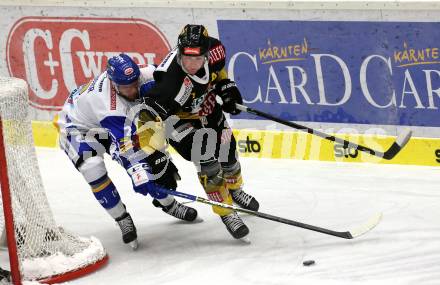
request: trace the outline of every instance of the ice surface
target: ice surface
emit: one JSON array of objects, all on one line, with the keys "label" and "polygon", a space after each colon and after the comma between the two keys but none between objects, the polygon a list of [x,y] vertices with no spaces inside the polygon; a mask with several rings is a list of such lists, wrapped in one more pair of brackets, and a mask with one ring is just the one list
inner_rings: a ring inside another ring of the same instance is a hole
[{"label": "ice surface", "polygon": [[[109,264],[98,272],[68,283],[73,284],[222,284],[276,285],[281,284],[440,284],[440,168],[407,166],[315,162],[307,161],[256,159],[241,159],[246,191],[256,196],[261,204],[260,211],[303,222],[336,230],[349,230],[358,226],[377,212],[383,212],[383,220],[374,230],[354,240],[344,240],[243,214],[243,218],[251,230],[251,244],[247,245],[232,238],[219,219],[206,204],[191,203],[205,221],[197,224],[179,222],[151,205],[151,198],[133,192],[129,178],[121,167],[110,160],[106,161],[109,172],[137,226],[140,245],[136,252],[122,243],[119,228],[95,200],[87,184],[60,150],[38,149],[37,153],[46,190],[56,221],[70,231],[83,236],[94,236],[100,239],[110,255]],[[205,197],[191,164],[174,155],[176,164],[183,179],[179,185],[179,191]],[[304,267],[302,261],[315,259],[316,265]],[[1,264],[6,264],[6,252],[1,252]]]}]

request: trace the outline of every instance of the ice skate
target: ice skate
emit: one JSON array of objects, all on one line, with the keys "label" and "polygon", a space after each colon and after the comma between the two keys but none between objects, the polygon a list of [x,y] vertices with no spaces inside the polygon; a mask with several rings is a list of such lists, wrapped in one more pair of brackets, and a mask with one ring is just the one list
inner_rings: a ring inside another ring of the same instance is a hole
[{"label": "ice skate", "polygon": [[221,216],[222,221],[225,225],[228,231],[235,239],[239,239],[245,242],[250,242],[249,237],[248,239],[249,229],[235,211],[229,214],[225,216]]},{"label": "ice skate", "polygon": [[236,190],[230,190],[233,202],[242,208],[254,211],[258,211],[259,207],[259,204],[257,200],[252,196],[246,193],[243,190],[240,189]]},{"label": "ice skate", "polygon": [[155,198],[153,201],[153,205],[156,207],[160,207],[166,213],[176,218],[184,221],[193,222],[200,222],[203,220],[198,217],[198,214],[196,210],[192,208],[182,204],[175,200],[171,204],[167,206],[162,206]]},{"label": "ice skate", "polygon": [[136,228],[131,217],[129,213],[126,212],[125,214],[118,218],[116,220],[121,230],[122,234],[122,238],[124,243],[130,245],[130,247],[134,250],[138,248],[137,233]]}]

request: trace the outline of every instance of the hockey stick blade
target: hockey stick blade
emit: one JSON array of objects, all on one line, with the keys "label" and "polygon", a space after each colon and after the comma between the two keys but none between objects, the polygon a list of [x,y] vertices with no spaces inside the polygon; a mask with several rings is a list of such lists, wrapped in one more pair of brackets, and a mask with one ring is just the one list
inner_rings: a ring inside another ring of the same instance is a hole
[{"label": "hockey stick blade", "polygon": [[265,219],[313,231],[341,238],[348,239],[352,239],[362,235],[366,233],[372,229],[380,222],[382,214],[376,215],[372,218],[363,226],[353,231],[340,232],[316,226],[292,220],[276,216],[269,214],[242,208],[232,205],[225,204],[182,192],[175,191],[163,188],[159,188],[158,191],[164,193],[198,202],[210,205],[224,208],[233,210],[239,212],[245,213]]},{"label": "hockey stick blade", "polygon": [[406,129],[398,136],[396,140],[391,146],[384,154],[383,158],[389,160],[390,160],[396,156],[400,151],[403,147],[405,147],[409,140],[410,140],[412,133],[411,129]]},{"label": "hockey stick blade", "polygon": [[330,141],[342,144],[344,148],[354,148],[358,150],[383,159],[390,160],[396,156],[400,151],[408,142],[411,136],[411,131],[408,129],[398,136],[398,137],[389,148],[389,149],[384,152],[372,149],[368,147],[357,144],[346,140],[320,131],[309,127],[298,124],[294,122],[284,120],[267,113],[242,105],[236,104],[237,109],[258,116],[268,119],[273,121],[296,129],[322,138]]},{"label": "hockey stick blade", "polygon": [[351,238],[355,238],[360,236],[363,235],[371,230],[379,224],[382,218],[382,213],[377,213],[377,214],[370,218],[370,220],[366,223],[360,227],[356,229],[352,230],[348,232],[350,234]]}]

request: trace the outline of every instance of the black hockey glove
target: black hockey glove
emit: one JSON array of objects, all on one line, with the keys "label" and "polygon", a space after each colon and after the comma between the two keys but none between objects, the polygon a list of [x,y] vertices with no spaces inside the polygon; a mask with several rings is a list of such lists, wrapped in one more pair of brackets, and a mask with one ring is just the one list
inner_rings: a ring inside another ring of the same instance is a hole
[{"label": "black hockey glove", "polygon": [[234,81],[227,79],[223,79],[216,84],[215,89],[215,93],[222,99],[223,103],[222,107],[224,111],[233,115],[238,115],[241,111],[236,108],[236,103],[241,104],[243,103],[242,97]]},{"label": "black hockey glove", "polygon": [[148,164],[151,168],[151,174],[153,175],[155,183],[166,188],[175,190],[177,187],[177,182],[180,178],[177,167],[176,167],[167,154],[160,151],[156,151],[149,155],[146,160]]}]

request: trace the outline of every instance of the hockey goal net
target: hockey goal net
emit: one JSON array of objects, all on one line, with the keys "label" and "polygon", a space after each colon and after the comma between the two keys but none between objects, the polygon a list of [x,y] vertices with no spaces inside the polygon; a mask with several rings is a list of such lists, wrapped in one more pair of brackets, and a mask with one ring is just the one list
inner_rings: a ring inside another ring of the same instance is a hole
[{"label": "hockey goal net", "polygon": [[99,240],[93,237],[89,238],[80,237],[65,230],[56,224],[48,203],[39,170],[32,133],[31,124],[28,114],[28,88],[26,82],[20,79],[0,77],[0,175],[2,199],[1,210],[4,214],[4,225],[6,229],[8,251],[11,268],[11,274],[14,284],[20,284],[24,280],[37,280],[42,283],[57,283],[66,281],[86,274],[97,269],[106,263],[108,257]]}]

